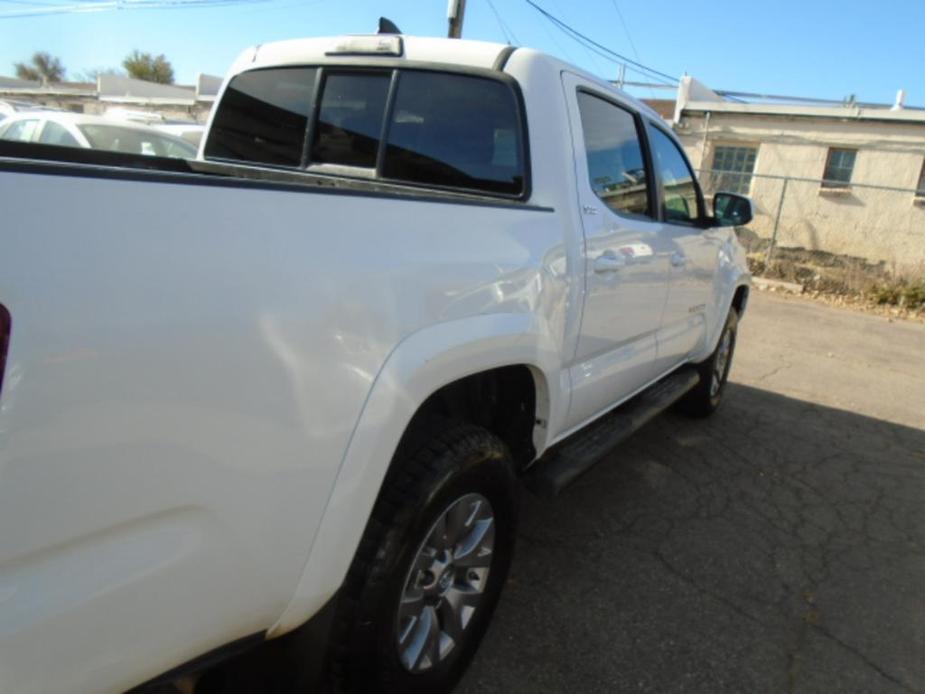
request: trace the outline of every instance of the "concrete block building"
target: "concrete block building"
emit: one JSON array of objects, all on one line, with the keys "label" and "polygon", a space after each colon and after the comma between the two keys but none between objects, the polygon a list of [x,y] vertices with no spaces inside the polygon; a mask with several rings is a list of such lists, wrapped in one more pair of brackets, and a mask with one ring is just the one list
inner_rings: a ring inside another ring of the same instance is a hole
[{"label": "concrete block building", "polygon": [[687,76],[680,83],[672,123],[694,167],[700,170],[707,192],[723,189],[753,196],[759,216],[750,228],[761,237],[775,237],[778,246],[798,247],[882,262],[898,270],[925,270],[925,109],[905,107],[902,92],[894,105],[800,101],[779,102],[785,97],[761,97],[747,101],[726,93],[719,93]]}]

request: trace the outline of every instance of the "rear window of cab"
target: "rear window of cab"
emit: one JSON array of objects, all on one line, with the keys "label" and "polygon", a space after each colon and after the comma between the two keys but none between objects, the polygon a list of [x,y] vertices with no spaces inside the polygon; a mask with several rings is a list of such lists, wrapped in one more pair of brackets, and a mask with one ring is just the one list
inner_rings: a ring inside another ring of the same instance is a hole
[{"label": "rear window of cab", "polygon": [[218,106],[204,151],[205,158],[343,174],[429,187],[478,192],[508,197],[522,197],[526,190],[525,136],[519,99],[510,81],[468,74],[419,70],[372,70],[333,68],[287,67],[254,70],[237,75],[230,81]]}]

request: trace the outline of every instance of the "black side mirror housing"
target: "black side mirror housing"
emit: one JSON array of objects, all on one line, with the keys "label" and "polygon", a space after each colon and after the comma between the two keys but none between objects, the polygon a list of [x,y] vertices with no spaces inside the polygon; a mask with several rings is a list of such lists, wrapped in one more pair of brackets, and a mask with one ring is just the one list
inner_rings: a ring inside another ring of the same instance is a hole
[{"label": "black side mirror housing", "polygon": [[737,194],[725,192],[717,192],[713,199],[713,205],[715,226],[723,227],[730,226],[745,226],[754,219],[754,207],[750,198]]}]

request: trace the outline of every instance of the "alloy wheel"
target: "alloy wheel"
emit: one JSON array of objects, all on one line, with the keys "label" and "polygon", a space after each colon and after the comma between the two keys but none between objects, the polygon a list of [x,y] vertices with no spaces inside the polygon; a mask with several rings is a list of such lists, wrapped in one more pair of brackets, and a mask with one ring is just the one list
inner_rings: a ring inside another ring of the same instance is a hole
[{"label": "alloy wheel", "polygon": [[416,554],[405,581],[398,609],[395,634],[399,656],[404,668],[413,673],[428,671],[446,659],[459,646],[484,594],[492,561],[495,535],[495,521],[492,506],[482,494],[471,493],[458,498],[446,507],[431,527]]}]

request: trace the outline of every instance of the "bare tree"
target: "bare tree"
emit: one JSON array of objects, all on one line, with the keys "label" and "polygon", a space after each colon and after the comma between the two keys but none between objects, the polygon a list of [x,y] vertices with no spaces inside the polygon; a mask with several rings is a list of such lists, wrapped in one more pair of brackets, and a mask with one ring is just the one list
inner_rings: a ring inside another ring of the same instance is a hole
[{"label": "bare tree", "polygon": [[136,49],[125,58],[122,64],[129,76],[136,79],[166,84],[174,84],[174,74],[172,66],[163,54],[155,56],[151,54],[142,52]]},{"label": "bare tree", "polygon": [[15,63],[14,65],[17,77],[24,80],[39,81],[44,85],[62,81],[65,75],[65,69],[60,59],[47,52],[40,51],[34,53],[29,63]]},{"label": "bare tree", "polygon": [[86,69],[78,73],[77,79],[84,82],[96,82],[99,76],[104,75],[124,75],[124,72],[116,68],[101,68],[99,67]]}]

